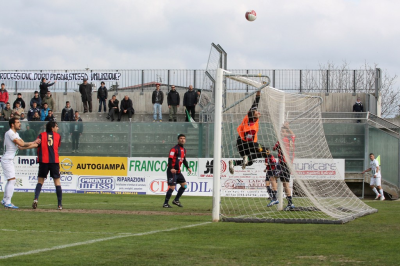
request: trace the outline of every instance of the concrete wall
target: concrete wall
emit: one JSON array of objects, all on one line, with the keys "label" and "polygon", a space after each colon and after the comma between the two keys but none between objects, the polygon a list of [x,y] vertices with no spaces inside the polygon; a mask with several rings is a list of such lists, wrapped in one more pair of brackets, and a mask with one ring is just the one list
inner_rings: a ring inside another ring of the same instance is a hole
[{"label": "concrete wall", "polygon": [[[310,95],[320,96],[323,100],[322,108],[322,112],[352,112],[352,107],[357,97],[352,95],[352,93],[331,93],[327,95],[324,93],[315,93]],[[136,114],[153,114],[153,106],[151,101],[152,91],[145,91],[142,96],[140,91],[135,92],[119,92],[116,98],[120,101],[127,94],[133,102],[133,104]],[[81,112],[83,112],[83,107],[80,94],[79,92],[69,92],[65,96],[63,92],[52,92],[56,107],[53,111],[57,112],[61,112],[67,100],[70,101],[72,108]],[[227,106],[244,97],[244,93],[229,93],[227,101]],[[22,96],[28,106],[30,101],[33,96],[33,93],[22,92]],[[368,95],[363,93],[362,93],[356,95],[360,96],[366,110],[368,112],[368,103],[367,99]],[[167,89],[162,89],[165,95],[162,110],[163,113],[167,114],[169,109],[168,109],[166,97]],[[99,104],[96,97],[97,95],[94,91],[93,96],[93,111],[97,112]],[[236,109],[239,112],[246,112],[251,104],[252,99],[248,99],[249,104],[242,104],[243,108]],[[10,92],[10,103],[12,104],[17,97]],[[178,113],[184,114],[184,110],[182,104],[178,109]],[[183,102],[183,96],[186,91],[179,91],[181,98],[181,105]],[[196,111],[197,113],[202,109],[198,107]]]}]

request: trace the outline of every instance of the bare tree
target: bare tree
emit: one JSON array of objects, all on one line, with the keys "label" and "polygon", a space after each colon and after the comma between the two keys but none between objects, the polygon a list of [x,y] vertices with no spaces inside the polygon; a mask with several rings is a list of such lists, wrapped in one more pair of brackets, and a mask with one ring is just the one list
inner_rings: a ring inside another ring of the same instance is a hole
[{"label": "bare tree", "polygon": [[[377,64],[370,66],[367,62],[358,70],[350,70],[348,63],[344,61],[341,65],[337,66],[334,63],[330,62],[324,65],[320,64],[320,69],[316,71],[314,70],[304,70],[302,76],[302,87],[305,92],[319,92],[323,91],[332,92],[349,92],[375,94],[376,70],[378,66]],[[380,95],[381,99],[381,113],[382,117],[392,117],[400,114],[400,94],[399,89],[395,87],[397,75],[391,76],[384,72],[381,81]]]}]

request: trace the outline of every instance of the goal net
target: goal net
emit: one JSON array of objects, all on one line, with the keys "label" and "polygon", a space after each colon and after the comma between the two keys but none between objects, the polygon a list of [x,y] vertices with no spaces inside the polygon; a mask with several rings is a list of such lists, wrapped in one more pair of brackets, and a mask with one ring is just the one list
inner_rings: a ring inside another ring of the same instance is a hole
[{"label": "goal net", "polygon": [[[214,161],[221,159],[221,165],[215,165],[214,171],[222,174],[214,176],[214,192],[217,198],[213,204],[219,214],[219,220],[241,222],[326,223],[344,223],[359,217],[377,211],[364,203],[349,189],[344,180],[344,161],[333,159],[326,141],[321,116],[321,98],[302,94],[287,93],[269,86],[269,77],[260,77],[235,75],[220,68],[215,83],[215,110]],[[257,97],[257,91],[251,94],[237,93],[232,97],[227,97],[226,107],[217,108],[221,102],[224,78],[252,86],[262,93]],[[230,168],[232,173],[223,170]],[[215,221],[216,211],[212,213]]]}]

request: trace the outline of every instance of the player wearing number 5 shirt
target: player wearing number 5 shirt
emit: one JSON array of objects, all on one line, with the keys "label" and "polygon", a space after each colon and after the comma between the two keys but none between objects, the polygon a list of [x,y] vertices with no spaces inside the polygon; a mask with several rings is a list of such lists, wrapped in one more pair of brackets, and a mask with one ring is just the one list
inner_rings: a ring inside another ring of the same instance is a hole
[{"label": "player wearing number 5 shirt", "polygon": [[33,210],[37,208],[39,195],[44,182],[49,172],[51,177],[52,177],[55,185],[58,202],[58,210],[62,210],[62,192],[60,179],[59,156],[58,150],[60,146],[61,142],[61,136],[57,132],[59,128],[56,122],[52,121],[46,124],[46,131],[39,134],[37,141],[40,142],[40,146],[38,148],[38,159],[39,163],[38,182],[35,191],[35,197],[32,206]]}]

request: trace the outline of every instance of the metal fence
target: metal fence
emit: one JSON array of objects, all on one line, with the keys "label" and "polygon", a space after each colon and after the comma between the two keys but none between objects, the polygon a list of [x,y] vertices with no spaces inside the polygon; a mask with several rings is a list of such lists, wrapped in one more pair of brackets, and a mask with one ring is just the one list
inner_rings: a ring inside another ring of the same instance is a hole
[{"label": "metal fence", "polygon": [[[379,89],[380,79],[381,74],[379,69],[365,70],[289,70],[285,69],[281,70],[261,69],[227,69],[231,72],[241,74],[258,74],[270,76],[273,87],[289,92],[299,93],[306,92],[356,92],[373,93]],[[89,74],[99,72],[116,72],[121,73],[120,81],[105,81],[108,88],[112,90],[144,90],[149,89],[154,90],[154,83],[160,83],[167,86],[174,85],[178,88],[186,88],[191,84],[196,89],[212,90],[213,88],[206,82],[204,70],[177,69],[153,69],[147,70],[117,69],[86,69],[82,70],[0,70],[1,73],[30,72],[59,73],[75,73],[84,72]],[[4,82],[9,92],[30,91],[34,91],[39,89],[39,81],[18,81],[0,80],[0,82]],[[50,87],[50,91],[67,92],[77,91],[80,83],[76,81],[61,81]],[[228,91],[249,92],[255,89],[247,85],[228,79],[225,84]],[[95,81],[92,85],[94,89],[100,86],[100,81]]]}]

